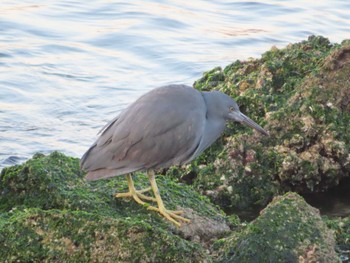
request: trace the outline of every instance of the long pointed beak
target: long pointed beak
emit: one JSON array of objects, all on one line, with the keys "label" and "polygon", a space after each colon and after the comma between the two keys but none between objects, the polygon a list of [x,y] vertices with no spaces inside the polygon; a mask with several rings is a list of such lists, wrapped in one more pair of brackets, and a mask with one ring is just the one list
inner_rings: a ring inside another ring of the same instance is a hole
[{"label": "long pointed beak", "polygon": [[259,125],[252,120],[248,117],[242,113],[240,112],[234,112],[229,115],[230,119],[234,120],[235,121],[239,122],[243,124],[245,124],[254,129],[258,131],[264,135],[267,136],[269,136],[269,133]]}]

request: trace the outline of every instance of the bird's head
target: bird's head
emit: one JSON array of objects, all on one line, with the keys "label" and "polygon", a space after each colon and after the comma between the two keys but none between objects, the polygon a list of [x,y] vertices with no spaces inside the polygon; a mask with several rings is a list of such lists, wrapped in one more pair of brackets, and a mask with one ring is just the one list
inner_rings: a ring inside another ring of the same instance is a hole
[{"label": "bird's head", "polygon": [[221,92],[217,91],[211,92],[211,107],[211,111],[213,111],[216,116],[220,115],[227,121],[234,121],[239,122],[248,126],[254,129],[267,136],[270,134],[259,125],[252,120],[241,112],[237,103],[229,96]]}]

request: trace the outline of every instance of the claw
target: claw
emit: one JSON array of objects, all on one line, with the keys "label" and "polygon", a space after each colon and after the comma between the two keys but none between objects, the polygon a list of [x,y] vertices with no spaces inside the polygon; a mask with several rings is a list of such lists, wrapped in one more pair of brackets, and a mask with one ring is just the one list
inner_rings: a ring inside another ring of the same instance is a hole
[{"label": "claw", "polygon": [[181,223],[177,221],[182,221],[188,223],[190,222],[190,220],[181,216],[177,215],[183,213],[183,211],[173,211],[165,209],[164,207],[161,209],[157,207],[155,207],[151,206],[146,209],[158,212],[162,215],[167,219],[179,227],[181,226]]}]

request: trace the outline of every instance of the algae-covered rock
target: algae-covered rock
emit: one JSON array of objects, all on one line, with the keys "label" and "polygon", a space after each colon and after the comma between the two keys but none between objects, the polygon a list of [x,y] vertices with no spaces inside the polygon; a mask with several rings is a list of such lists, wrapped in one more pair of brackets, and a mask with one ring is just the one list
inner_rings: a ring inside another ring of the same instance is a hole
[{"label": "algae-covered rock", "polygon": [[[79,160],[54,151],[50,156],[38,155],[21,165],[5,168],[0,174],[0,258],[6,262],[27,262],[31,261],[56,262],[192,262],[200,261],[211,262],[211,257],[203,246],[206,242],[223,236],[229,229],[223,214],[204,197],[197,193],[188,186],[176,183],[165,177],[156,178],[165,204],[169,209],[184,208],[186,215],[195,222],[191,226],[178,229],[162,218],[159,214],[152,212],[128,199],[116,199],[113,195],[117,192],[126,192],[127,184],[123,175],[109,180],[102,180],[91,183],[85,181],[79,167]],[[147,184],[147,177],[137,173],[135,180],[137,186],[144,188]]]},{"label": "algae-covered rock", "polygon": [[219,262],[275,262],[338,262],[338,258],[335,252],[335,243],[332,230],[331,232],[322,220],[317,209],[310,206],[298,195],[294,193],[288,193],[283,196],[278,196],[263,210],[258,218],[239,231],[235,232],[229,237],[216,242],[216,247],[223,255]]},{"label": "algae-covered rock", "polygon": [[[179,229],[176,228],[156,213],[152,212],[130,200],[113,198],[114,193],[127,190],[126,180],[122,177],[88,183],[84,180],[79,168],[78,160],[56,152],[48,156],[38,155],[24,164],[4,169],[0,177],[1,206],[0,221],[0,257],[5,262],[87,262],[205,262],[246,259],[255,248],[263,251],[278,247],[281,254],[276,254],[277,259],[281,256],[317,257],[328,251],[324,258],[333,257],[334,253],[330,249],[334,244],[331,234],[320,220],[317,212],[302,201],[300,197],[292,194],[276,199],[264,211],[260,217],[246,227],[242,227],[236,217],[230,216],[230,224],[241,230],[237,232],[231,232],[226,223],[223,214],[204,197],[197,193],[188,186],[176,183],[165,177],[157,178],[163,199],[170,209],[182,207],[186,214],[193,222]],[[137,174],[135,180],[139,186],[145,187],[147,183],[146,175]],[[211,244],[217,239],[228,235],[231,237],[219,241],[213,251]],[[264,259],[269,254],[257,252],[260,258]]]},{"label": "algae-covered rock", "polygon": [[341,259],[342,262],[346,263],[350,262],[350,216],[343,218],[326,218],[325,221],[328,227],[333,230],[335,234],[336,244],[336,250]]},{"label": "algae-covered rock", "polygon": [[311,36],[307,41],[289,45],[282,49],[274,48],[263,54],[261,58],[235,62],[223,69],[217,68],[204,74],[202,78],[195,82],[195,87],[202,90],[221,90],[235,98],[240,106],[242,112],[249,116],[270,132],[270,137],[265,137],[240,124],[230,124],[223,137],[192,164],[181,171],[169,170],[168,174],[172,176],[177,174],[185,180],[189,178],[194,187],[208,196],[225,210],[246,208],[266,205],[274,196],[287,191],[308,192],[321,192],[339,184],[340,179],[350,176],[350,77],[350,41],[345,41],[341,44],[331,44],[327,38]]},{"label": "algae-covered rock", "polygon": [[126,218],[114,218],[83,211],[61,210],[44,210],[36,208],[32,208],[19,211],[12,211],[8,218],[2,222],[0,237],[0,257],[7,262],[36,262],[40,261],[49,262],[167,262],[189,262],[196,259],[205,261],[207,257],[199,244],[189,242],[176,235],[169,235],[168,231],[152,226],[151,224]]}]

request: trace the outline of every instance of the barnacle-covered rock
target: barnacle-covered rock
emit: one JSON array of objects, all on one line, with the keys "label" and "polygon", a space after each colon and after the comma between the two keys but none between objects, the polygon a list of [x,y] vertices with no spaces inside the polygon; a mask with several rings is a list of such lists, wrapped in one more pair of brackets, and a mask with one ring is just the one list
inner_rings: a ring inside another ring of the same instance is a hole
[{"label": "barnacle-covered rock", "polygon": [[[265,205],[277,194],[292,190],[300,193],[321,192],[338,185],[342,179],[350,176],[350,62],[350,41],[344,41],[340,44],[331,44],[328,39],[320,36],[310,36],[307,41],[289,45],[285,48],[279,49],[275,47],[263,54],[261,58],[235,62],[222,69],[218,68],[213,72],[205,73],[202,79],[195,82],[195,87],[204,90],[221,90],[235,98],[240,106],[242,112],[249,116],[270,132],[270,137],[265,137],[240,124],[230,124],[224,136],[198,159],[179,173],[191,175],[191,181],[198,190],[208,196],[226,210],[233,208],[246,208]],[[216,79],[216,85],[208,85],[209,78],[213,78],[213,74],[222,76]]]}]

